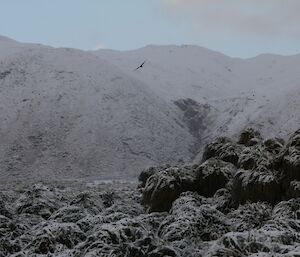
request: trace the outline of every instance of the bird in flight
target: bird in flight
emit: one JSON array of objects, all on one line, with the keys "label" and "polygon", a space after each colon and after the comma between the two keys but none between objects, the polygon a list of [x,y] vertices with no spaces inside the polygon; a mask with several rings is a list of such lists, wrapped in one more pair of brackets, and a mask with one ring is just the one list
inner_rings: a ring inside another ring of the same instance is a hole
[{"label": "bird in flight", "polygon": [[146,62],[146,59],[141,65],[137,67],[134,71],[139,70],[137,69],[143,68],[143,67]]}]

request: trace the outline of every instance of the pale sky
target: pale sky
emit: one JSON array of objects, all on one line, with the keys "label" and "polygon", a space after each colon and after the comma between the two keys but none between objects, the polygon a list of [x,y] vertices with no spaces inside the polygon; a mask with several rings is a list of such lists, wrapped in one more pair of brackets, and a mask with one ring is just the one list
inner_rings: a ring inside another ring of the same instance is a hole
[{"label": "pale sky", "polygon": [[188,44],[199,45],[231,56],[246,57],[251,57],[261,53],[273,53],[286,55],[300,53],[300,0],[0,0],[0,35],[6,36],[22,42],[29,42],[40,43],[57,47],[69,47],[85,49],[107,48],[121,50],[126,50],[139,48],[149,44]]}]

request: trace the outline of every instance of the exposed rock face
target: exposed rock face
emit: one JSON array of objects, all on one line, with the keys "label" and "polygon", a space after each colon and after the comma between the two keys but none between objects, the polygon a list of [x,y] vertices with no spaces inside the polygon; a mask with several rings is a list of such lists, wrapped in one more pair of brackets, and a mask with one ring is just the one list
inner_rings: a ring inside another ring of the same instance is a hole
[{"label": "exposed rock face", "polygon": [[[188,99],[181,99],[174,101],[175,105],[177,105],[183,112],[183,120],[188,126],[190,133],[195,136],[198,140],[200,140],[203,132],[213,123],[213,118],[215,115],[215,109],[211,106],[208,104],[201,104],[194,100],[190,98],[186,98]],[[200,143],[199,141],[198,144]]]}]

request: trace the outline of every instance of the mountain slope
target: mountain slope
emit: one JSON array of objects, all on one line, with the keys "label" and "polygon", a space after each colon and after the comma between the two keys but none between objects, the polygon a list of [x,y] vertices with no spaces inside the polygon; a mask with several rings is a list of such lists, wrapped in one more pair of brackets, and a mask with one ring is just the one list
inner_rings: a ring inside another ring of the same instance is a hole
[{"label": "mountain slope", "polygon": [[[145,166],[189,160],[212,138],[223,135],[234,136],[247,126],[252,126],[260,129],[265,137],[276,135],[285,136],[300,127],[300,100],[300,55],[286,57],[273,55],[262,55],[248,59],[233,58],[196,46],[150,46],[132,51],[121,51],[103,50],[86,52],[73,49],[56,49],[40,45],[23,44],[0,36],[0,134],[1,138],[0,151],[0,177],[24,178],[24,174],[33,179],[46,178],[133,178]],[[144,62],[144,66],[138,68]]]},{"label": "mountain slope", "polygon": [[[260,129],[265,136],[279,135],[284,136],[297,129],[300,125],[300,118],[296,114],[300,112],[300,105],[296,103],[300,101],[300,55],[290,56],[282,56],[267,54],[248,59],[232,58],[200,47],[182,45],[184,46],[149,46],[137,50],[124,52],[105,50],[99,50],[93,53],[120,67],[124,72],[144,81],[156,92],[166,99],[172,101],[184,98],[190,98],[203,105],[209,105],[213,111],[211,115],[214,119],[207,119],[206,129],[200,131],[202,144],[219,135],[225,135],[234,136],[246,127],[251,125]],[[142,61],[146,61],[142,69],[134,70]]]},{"label": "mountain slope", "polygon": [[[142,80],[148,83],[154,91],[158,92],[163,97],[167,99],[190,98],[196,98],[196,100],[202,100],[208,98],[214,98],[223,95],[226,91],[223,85],[229,84],[232,75],[228,70],[234,60],[226,56],[201,47],[184,45],[182,46],[158,46],[152,45],[137,50],[129,51],[115,51],[102,49],[91,53],[93,53],[110,62],[116,65],[125,72]],[[134,70],[144,61],[146,61],[142,69]]]},{"label": "mountain slope", "polygon": [[180,118],[181,114],[178,108],[164,100],[154,93],[142,82],[124,73],[116,67],[89,53],[77,50],[67,49],[56,49],[33,45],[25,45],[8,41],[0,42],[0,53],[6,52],[0,56],[0,135],[1,139],[0,152],[2,157],[0,161],[0,171],[1,177],[28,178],[80,178],[84,177],[111,178],[132,178],[145,166],[165,162],[175,163],[182,158],[190,159],[193,155],[192,150],[194,139]]}]

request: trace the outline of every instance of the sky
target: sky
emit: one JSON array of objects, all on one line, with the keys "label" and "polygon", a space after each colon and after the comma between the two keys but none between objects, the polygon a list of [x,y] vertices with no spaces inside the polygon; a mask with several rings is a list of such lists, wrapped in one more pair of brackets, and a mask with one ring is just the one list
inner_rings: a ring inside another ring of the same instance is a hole
[{"label": "sky", "polygon": [[22,42],[40,43],[57,47],[70,47],[89,50],[93,49],[106,48],[120,50],[129,50],[139,48],[149,44],[168,45],[174,44],[178,45],[185,44],[199,45],[235,57],[251,57],[263,53],[273,53],[287,55],[300,53],[300,0],[0,0],[0,35],[6,36]]}]

